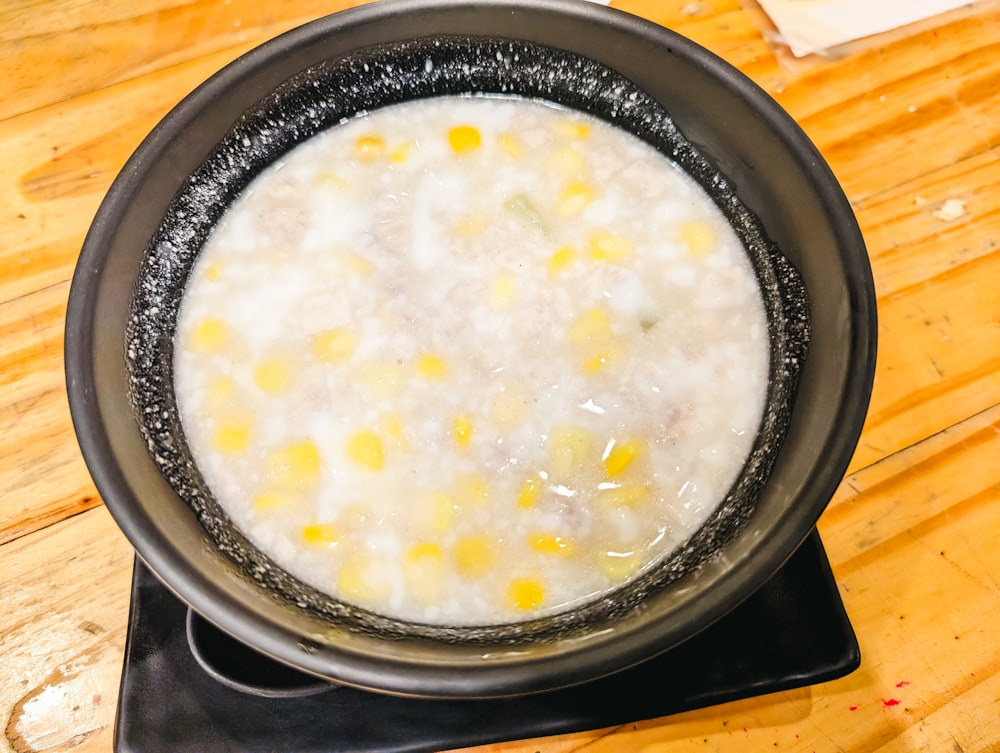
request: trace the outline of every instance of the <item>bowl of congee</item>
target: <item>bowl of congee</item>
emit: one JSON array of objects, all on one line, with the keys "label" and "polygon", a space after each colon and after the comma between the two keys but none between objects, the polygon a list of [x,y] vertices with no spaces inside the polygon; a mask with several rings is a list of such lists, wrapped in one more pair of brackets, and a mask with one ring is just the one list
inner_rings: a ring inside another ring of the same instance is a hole
[{"label": "bowl of congee", "polygon": [[571,0],[467,2],[422,0],[372,4],[317,20],[253,49],[192,92],[145,139],[112,186],[85,241],[70,293],[66,332],[67,386],[80,445],[104,501],[146,566],[197,614],[263,655],[326,680],[383,693],[432,698],[511,696],[579,684],[629,667],[686,641],[754,593],[810,535],[848,465],[868,407],[875,353],[875,297],[866,252],[849,204],[823,159],[796,124],[757,86],[710,52],[666,29],[610,8]]}]

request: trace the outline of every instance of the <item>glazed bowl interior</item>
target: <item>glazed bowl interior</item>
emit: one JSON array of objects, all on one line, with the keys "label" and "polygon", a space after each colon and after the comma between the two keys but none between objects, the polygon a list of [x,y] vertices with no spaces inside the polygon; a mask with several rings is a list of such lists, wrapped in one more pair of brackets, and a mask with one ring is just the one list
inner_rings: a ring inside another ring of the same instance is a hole
[{"label": "glazed bowl interior", "polygon": [[[91,472],[113,516],[152,571],[196,611],[227,632],[273,658],[334,681],[383,692],[426,697],[489,697],[533,692],[579,683],[632,665],[690,637],[733,608],[762,584],[808,535],[832,494],[852,454],[866,412],[874,365],[875,299],[865,248],[844,195],[817,152],[787,115],[742,75],[701,48],[651,23],[584,2],[471,3],[430,0],[368,6],[307,25],[258,48],[216,75],[181,103],[146,139],[113,185],[91,228],[74,278],[67,319],[67,376],[74,423]],[[485,91],[554,100],[613,122],[647,140],[681,165],[708,190],[750,250],[768,307],[772,347],[769,407],[749,463],[717,514],[661,568],[609,597],[555,616],[524,623],[471,629],[411,625],[338,603],[295,580],[254,549],[217,508],[183,442],[169,379],[172,329],[187,273],[213,224],[251,179],[283,153],[339,119],[407,99]]]}]

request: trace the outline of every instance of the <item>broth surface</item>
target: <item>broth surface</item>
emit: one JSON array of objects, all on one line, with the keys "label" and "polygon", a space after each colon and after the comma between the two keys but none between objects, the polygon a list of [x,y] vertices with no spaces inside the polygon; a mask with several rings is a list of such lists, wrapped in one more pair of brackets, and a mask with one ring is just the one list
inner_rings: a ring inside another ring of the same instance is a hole
[{"label": "broth surface", "polygon": [[649,145],[600,120],[542,103],[502,98],[445,97],[381,109],[331,129],[304,143],[255,180],[228,212],[202,251],[184,293],[175,340],[175,387],[185,435],[200,469],[220,504],[254,544],[293,574],[324,592],[386,615],[437,624],[492,624],[535,618],[607,592],[654,565],[697,530],[728,492],[753,444],[763,408],[768,370],[768,327],[754,272],[737,237],[702,189]]}]

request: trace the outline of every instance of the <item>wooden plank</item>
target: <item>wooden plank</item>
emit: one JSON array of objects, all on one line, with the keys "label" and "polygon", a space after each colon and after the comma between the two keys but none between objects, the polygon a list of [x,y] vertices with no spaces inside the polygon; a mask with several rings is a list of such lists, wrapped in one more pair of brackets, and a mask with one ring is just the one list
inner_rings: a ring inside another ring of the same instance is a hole
[{"label": "wooden plank", "polygon": [[[858,468],[892,453],[1000,401],[1000,322],[997,318],[997,292],[991,280],[1000,272],[1000,253],[994,252],[960,264],[935,276],[932,281],[918,283],[879,297],[880,339],[876,381],[862,439],[851,466]],[[935,295],[929,296],[924,293],[932,284]]]},{"label": "wooden plank", "polygon": [[692,2],[688,0],[614,0],[610,6],[625,10],[672,30],[703,46],[736,67],[770,92],[777,90],[787,81],[785,72],[780,69],[777,57],[761,34],[758,16],[747,11],[746,4],[733,0],[718,0],[714,2]]},{"label": "wooden plank", "polygon": [[278,3],[256,3],[245,0],[181,2],[177,0],[147,0],[143,2],[88,5],[65,1],[56,3],[23,1],[0,11],[0,58],[11,74],[0,79],[0,120],[231,48],[252,45],[321,16],[358,4],[357,0],[301,0]]},{"label": "wooden plank", "polygon": [[816,143],[851,199],[856,202],[884,190],[953,164],[1000,144],[1000,101],[994,96],[1000,69],[1000,8],[991,2],[978,14],[935,29],[925,45],[906,37],[885,47],[875,47],[857,56],[820,65],[788,82],[776,97]]},{"label": "wooden plank", "polygon": [[[230,50],[195,61],[0,122],[0,150],[5,156],[5,168],[0,176],[0,217],[4,217],[5,236],[0,248],[0,304],[39,289],[69,280],[89,224],[109,186],[135,148],[163,116],[190,91],[233,58],[238,50]],[[108,112],[119,113],[113,128],[108,128]]]},{"label": "wooden plank", "polygon": [[62,349],[67,285],[63,283],[0,305],[0,391],[4,396],[0,406],[0,527],[0,544],[101,503],[83,462],[70,421],[63,372]]},{"label": "wooden plank", "polygon": [[94,753],[110,751],[127,622],[129,589],[133,552],[102,506],[0,546],[0,716],[4,721],[4,736],[0,738],[0,749],[20,753],[73,750],[77,753]]},{"label": "wooden plank", "polygon": [[892,295],[904,288],[927,282],[937,275],[962,264],[993,253],[1000,242],[997,207],[994,199],[1000,180],[1000,156],[991,148],[968,159],[929,173],[856,204],[855,210],[867,244],[875,273],[878,292],[882,295]]},{"label": "wooden plank", "polygon": [[[879,347],[876,380],[866,425],[849,470],[859,469],[1000,402],[1000,379],[996,357],[1000,347],[1000,322],[997,317],[998,299],[989,280],[1000,271],[1000,232],[994,199],[1000,179],[1000,161],[992,149],[888,189],[857,203],[856,212],[869,251],[878,295]],[[946,213],[946,202],[953,202],[957,215]]]}]

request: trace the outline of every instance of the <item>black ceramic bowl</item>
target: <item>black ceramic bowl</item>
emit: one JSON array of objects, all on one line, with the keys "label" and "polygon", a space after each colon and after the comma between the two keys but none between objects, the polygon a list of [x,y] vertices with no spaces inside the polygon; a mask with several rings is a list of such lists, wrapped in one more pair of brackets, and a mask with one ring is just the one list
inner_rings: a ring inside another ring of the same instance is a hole
[{"label": "black ceramic bowl", "polygon": [[[704,49],[660,27],[623,13],[575,0],[499,1],[418,0],[370,5],[311,23],[259,47],[214,76],[173,110],[144,141],[110,189],[86,240],[71,288],[66,331],[67,378],[72,415],[85,457],[109,510],[151,570],[193,609],[226,632],[268,656],[323,678],[381,692],[428,697],[490,697],[534,692],[579,683],[625,668],[681,643],[729,611],[763,584],[808,536],[843,475],[862,427],[873,379],[876,328],[873,284],[863,241],[844,195],[817,151],[790,118],[754,84]],[[751,458],[721,507],[687,545],[656,569],[611,596],[558,615],[517,625],[454,628],[407,624],[337,602],[289,576],[253,547],[219,510],[188,452],[177,418],[171,379],[172,333],[183,284],[204,239],[234,197],[267,164],[312,134],[358,112],[411,98],[484,91],[540,97],[587,111],[645,138],[688,171],[708,190],[747,245],[764,293],[770,324],[772,355],[768,405]]]}]

